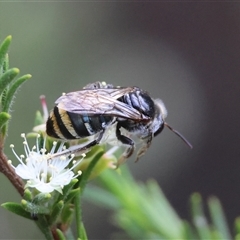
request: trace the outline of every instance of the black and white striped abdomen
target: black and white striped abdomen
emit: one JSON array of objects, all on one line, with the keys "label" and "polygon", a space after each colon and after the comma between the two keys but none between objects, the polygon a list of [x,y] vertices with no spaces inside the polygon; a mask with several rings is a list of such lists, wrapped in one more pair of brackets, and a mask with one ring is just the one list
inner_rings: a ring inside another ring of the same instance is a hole
[{"label": "black and white striped abdomen", "polygon": [[55,138],[66,139],[70,140],[72,139],[76,139],[88,137],[96,134],[105,128],[112,123],[113,117],[109,116],[97,115],[91,116],[78,114],[66,111],[55,106],[51,112],[46,124],[46,131],[48,135]]}]

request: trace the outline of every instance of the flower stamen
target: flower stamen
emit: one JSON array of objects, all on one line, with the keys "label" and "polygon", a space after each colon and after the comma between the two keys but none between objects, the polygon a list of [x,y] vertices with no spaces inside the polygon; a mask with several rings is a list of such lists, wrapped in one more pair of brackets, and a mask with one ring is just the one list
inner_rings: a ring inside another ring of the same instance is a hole
[{"label": "flower stamen", "polygon": [[[64,144],[65,143],[61,143],[56,151],[57,146],[57,142],[54,142],[51,149],[48,153],[46,147],[46,138],[44,138],[43,147],[39,150],[39,141],[40,135],[37,136],[36,141],[36,145],[30,150],[25,134],[20,134],[24,139],[23,146],[24,144],[25,155],[17,155],[14,149],[14,145],[12,143],[10,146],[14,154],[18,160],[20,164],[16,167],[12,166],[12,162],[10,159],[8,162],[15,170],[16,174],[18,174],[21,178],[26,180],[26,187],[36,188],[40,192],[45,193],[49,193],[55,190],[62,193],[62,189],[65,185],[69,184],[71,180],[81,175],[81,171],[78,171],[76,175],[72,170],[80,163],[84,156],[83,155],[82,159],[77,161],[73,160],[75,156],[74,154],[67,154],[58,156],[54,156],[55,152],[59,153],[63,152],[66,148]],[[69,167],[70,162],[72,162],[72,166]],[[25,161],[22,160],[25,159]]]}]

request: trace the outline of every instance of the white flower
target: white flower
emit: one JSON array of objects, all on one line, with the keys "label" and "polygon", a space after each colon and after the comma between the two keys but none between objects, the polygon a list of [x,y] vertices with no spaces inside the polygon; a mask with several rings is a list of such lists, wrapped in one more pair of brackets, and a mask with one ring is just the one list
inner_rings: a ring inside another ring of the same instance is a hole
[{"label": "white flower", "polygon": [[[76,175],[72,170],[79,164],[82,159],[77,161],[72,161],[74,157],[74,154],[69,154],[66,156],[59,156],[60,153],[65,150],[64,143],[61,143],[57,151],[58,156],[54,156],[55,151],[57,143],[58,142],[54,142],[53,146],[50,152],[46,154],[45,143],[44,139],[43,149],[39,149],[38,139],[41,135],[38,135],[35,146],[30,150],[24,133],[20,135],[25,139],[23,143],[26,157],[23,155],[18,156],[14,150],[14,146],[10,145],[15,156],[16,156],[20,163],[17,167],[13,167],[11,160],[8,161],[15,170],[16,174],[27,181],[26,187],[36,188],[40,192],[45,193],[49,193],[55,190],[62,193],[62,189],[65,185],[69,184],[71,180],[82,174],[80,170]],[[73,162],[72,167],[69,168],[68,166],[71,161]]]}]

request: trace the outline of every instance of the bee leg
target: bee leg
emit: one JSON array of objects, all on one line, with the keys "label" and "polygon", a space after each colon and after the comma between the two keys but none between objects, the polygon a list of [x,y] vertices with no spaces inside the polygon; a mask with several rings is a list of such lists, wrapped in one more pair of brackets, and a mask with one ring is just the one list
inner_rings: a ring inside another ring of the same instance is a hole
[{"label": "bee leg", "polygon": [[152,135],[150,135],[147,139],[145,143],[144,142],[141,148],[140,148],[137,154],[137,157],[135,161],[136,163],[140,158],[141,157],[142,157],[150,146],[152,141]]},{"label": "bee leg", "polygon": [[86,153],[91,150],[90,149],[90,148],[100,143],[101,140],[104,134],[105,130],[102,130],[99,134],[97,138],[89,143],[85,145],[81,144],[73,146],[64,151],[57,153],[53,154],[48,160],[52,159],[53,157],[57,157],[65,155],[76,154],[74,153],[81,154]]},{"label": "bee leg", "polygon": [[116,128],[116,133],[117,139],[123,143],[123,144],[128,145],[127,149],[125,151],[122,155],[118,160],[117,165],[118,166],[124,163],[128,157],[129,158],[132,155],[134,151],[135,145],[133,140],[121,134],[120,127],[121,129],[121,125],[118,121]]}]

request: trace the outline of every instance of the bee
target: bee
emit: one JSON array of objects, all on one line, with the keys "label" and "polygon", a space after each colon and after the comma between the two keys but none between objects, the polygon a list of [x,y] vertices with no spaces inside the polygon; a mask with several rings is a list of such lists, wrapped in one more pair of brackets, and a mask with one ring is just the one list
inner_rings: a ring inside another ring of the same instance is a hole
[{"label": "bee", "polygon": [[151,144],[153,138],[162,132],[165,125],[167,127],[177,135],[192,149],[192,146],[181,134],[165,122],[167,111],[163,102],[159,99],[154,99],[145,91],[137,87],[116,87],[111,84],[107,84],[104,82],[95,82],[85,86],[82,90],[65,94],[56,100],[55,105],[49,116],[46,125],[46,131],[49,136],[59,139],[66,140],[73,140],[87,138],[93,136],[93,140],[72,151],[76,152],[87,151],[92,147],[100,143],[106,131],[109,127],[114,126],[117,140],[128,147],[118,161],[118,165],[122,163],[133,154],[135,147],[135,143],[133,139],[125,134],[122,134],[121,129],[125,129],[131,136],[135,136],[141,140],[142,145],[137,154],[136,162],[142,156],[143,156]]}]

